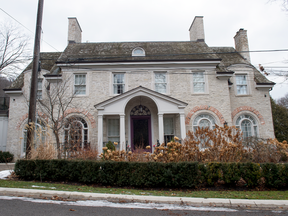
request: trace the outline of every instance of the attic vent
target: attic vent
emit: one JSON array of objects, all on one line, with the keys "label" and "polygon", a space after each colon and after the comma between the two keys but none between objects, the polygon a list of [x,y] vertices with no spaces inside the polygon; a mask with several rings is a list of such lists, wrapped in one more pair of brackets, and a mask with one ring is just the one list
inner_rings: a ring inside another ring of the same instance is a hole
[{"label": "attic vent", "polygon": [[145,56],[145,50],[143,48],[139,47],[138,47],[134,49],[133,48],[132,55],[133,56]]}]

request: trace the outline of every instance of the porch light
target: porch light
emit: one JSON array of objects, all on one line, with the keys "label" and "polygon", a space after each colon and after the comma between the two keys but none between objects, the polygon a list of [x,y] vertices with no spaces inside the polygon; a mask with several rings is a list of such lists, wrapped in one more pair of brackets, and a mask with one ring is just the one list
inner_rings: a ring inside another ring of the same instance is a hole
[{"label": "porch light", "polygon": [[228,124],[225,120],[224,125],[224,129],[227,125],[228,127]]}]

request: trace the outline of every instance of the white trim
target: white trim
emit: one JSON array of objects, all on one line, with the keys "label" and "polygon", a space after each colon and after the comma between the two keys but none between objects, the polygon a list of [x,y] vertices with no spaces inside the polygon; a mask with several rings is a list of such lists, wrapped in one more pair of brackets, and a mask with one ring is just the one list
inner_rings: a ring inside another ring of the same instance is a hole
[{"label": "white trim", "polygon": [[22,90],[12,91],[7,90],[3,92],[5,92],[5,94],[23,94],[23,91]]}]

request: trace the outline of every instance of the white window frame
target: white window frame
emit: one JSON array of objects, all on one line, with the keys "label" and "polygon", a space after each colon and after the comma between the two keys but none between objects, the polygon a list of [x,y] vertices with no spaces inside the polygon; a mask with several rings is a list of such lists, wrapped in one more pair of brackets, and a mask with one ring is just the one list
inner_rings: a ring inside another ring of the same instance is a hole
[{"label": "white window frame", "polygon": [[[164,137],[164,141],[166,146],[167,142],[170,142],[170,140],[166,142],[165,136],[169,136],[174,137],[175,135],[176,130],[174,129],[176,129],[175,126],[175,117],[172,115],[167,115],[163,116],[163,121]],[[173,129],[173,133],[171,134],[165,134],[165,119],[172,119]]]},{"label": "white window frame", "polygon": [[[89,125],[87,121],[87,120],[80,116],[70,116],[70,118],[75,118],[74,122],[75,121],[78,122],[82,125],[81,134],[82,138],[81,143],[82,150],[84,148],[85,138],[84,139],[85,134],[84,132],[86,129],[87,133],[87,139],[86,141],[88,145],[89,141]],[[69,135],[69,132],[71,128],[71,124],[70,123],[68,127],[65,126],[67,125],[64,125],[64,130],[63,143],[65,143],[66,142],[65,137],[67,131]],[[84,120],[87,126],[86,128],[81,120]],[[67,141],[69,144],[69,140],[70,141],[69,136]],[[69,119],[68,117],[67,119]]]},{"label": "white window frame", "polygon": [[[235,81],[235,95],[238,96],[245,96],[249,95],[250,92],[249,89],[248,74],[246,73],[239,73],[235,74],[234,83]],[[245,76],[246,84],[237,84],[237,77],[239,77],[240,76]],[[238,94],[238,86],[246,86],[246,93],[244,94]]]},{"label": "white window frame", "polygon": [[[87,78],[87,74],[85,73],[76,73],[78,74],[74,74],[74,78],[73,89],[73,94],[76,96],[84,96],[88,95],[87,80],[88,80]],[[76,84],[76,76],[85,76],[85,84]],[[76,92],[76,86],[85,86],[85,94],[82,93],[80,94]]]},{"label": "white window frame", "polygon": [[[246,137],[242,129],[242,125],[241,125],[244,120],[246,120],[250,122],[251,126],[251,136],[248,137],[255,137],[259,136],[259,124],[256,117],[250,113],[241,113],[241,114],[236,116],[235,119],[235,124],[236,128],[240,129],[243,134],[243,138],[249,138],[247,137]],[[237,122],[240,117],[240,119],[238,123]],[[255,128],[256,126],[256,130]]]},{"label": "white window frame", "polygon": [[[169,93],[169,75],[167,71],[154,71],[153,74],[153,88],[155,91],[159,93],[168,95]],[[158,83],[156,83],[156,79],[155,78],[156,74],[165,74],[165,77],[166,89],[165,93],[159,92],[158,92],[156,88],[156,84],[160,84]]]},{"label": "white window frame", "polygon": [[[112,88],[111,92],[112,90],[112,95],[117,95],[125,93],[127,90],[127,80],[126,76],[127,78],[126,72],[113,72],[112,75]],[[124,76],[124,82],[123,84],[119,83],[114,83],[114,75],[120,75],[118,74],[123,74]],[[123,92],[121,93],[114,93],[114,86],[117,85],[124,85],[123,90]]]},{"label": "white window frame", "polygon": [[[208,79],[207,75],[205,71],[192,71],[191,82],[191,90],[192,94],[207,94],[209,93],[208,89],[209,91],[208,86]],[[194,89],[194,82],[195,74],[198,74],[196,73],[201,73],[203,74],[204,82],[204,91],[202,92],[196,92]]]},{"label": "white window frame", "polygon": [[145,50],[144,49],[140,47],[137,47],[133,49],[132,54],[133,57],[136,56],[134,57],[139,56],[145,56]]},{"label": "white window frame", "polygon": [[[114,141],[116,140],[112,141],[108,139],[111,138],[118,138],[117,141],[118,143],[119,144],[114,147],[119,150],[120,146],[120,126],[121,128],[120,122],[120,118],[114,117],[108,117],[106,120],[107,137],[107,142],[111,141],[114,145]],[[119,126],[119,136],[109,136],[109,120],[118,120]]]},{"label": "white window frame", "polygon": [[[210,122],[210,126],[209,129],[213,129],[215,128],[215,124],[217,124],[217,120],[216,119],[212,114],[208,113],[204,112],[206,113],[200,113],[196,115],[193,119],[192,124],[192,130],[194,133],[199,126],[200,121],[203,120],[208,120]],[[196,119],[200,116],[203,115],[202,117],[197,120],[197,124],[195,124]],[[206,116],[210,116],[214,121],[214,124],[212,121],[209,117]]]}]

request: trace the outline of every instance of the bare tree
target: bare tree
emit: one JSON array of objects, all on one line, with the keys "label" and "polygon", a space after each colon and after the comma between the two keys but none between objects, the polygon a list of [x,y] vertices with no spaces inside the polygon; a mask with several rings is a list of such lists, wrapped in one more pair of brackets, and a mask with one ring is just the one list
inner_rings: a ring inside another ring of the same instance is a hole
[{"label": "bare tree", "polygon": [[284,95],[286,96],[280,98],[280,99],[277,100],[277,104],[281,106],[286,107],[288,110],[288,94]]},{"label": "bare tree", "polygon": [[61,144],[60,140],[61,132],[63,129],[66,122],[66,112],[69,108],[73,107],[72,102],[75,97],[75,93],[72,92],[71,85],[71,77],[62,77],[62,81],[55,83],[44,83],[45,88],[43,88],[43,94],[42,99],[38,99],[38,110],[42,112],[48,117],[49,125],[52,131],[56,141],[57,152],[57,156],[60,160],[61,156],[61,152],[60,150]]},{"label": "bare tree", "polygon": [[288,0],[274,0],[270,0],[270,2],[276,2],[277,1],[277,2],[281,1],[282,3],[282,8],[286,11],[288,11]]},{"label": "bare tree", "polygon": [[0,76],[13,77],[17,76],[17,72],[18,72],[22,70],[24,65],[28,61],[30,57],[28,53],[29,53],[28,46],[28,40],[27,36],[23,35],[18,29],[11,24],[0,24]]}]

